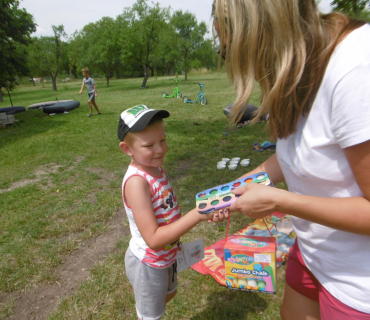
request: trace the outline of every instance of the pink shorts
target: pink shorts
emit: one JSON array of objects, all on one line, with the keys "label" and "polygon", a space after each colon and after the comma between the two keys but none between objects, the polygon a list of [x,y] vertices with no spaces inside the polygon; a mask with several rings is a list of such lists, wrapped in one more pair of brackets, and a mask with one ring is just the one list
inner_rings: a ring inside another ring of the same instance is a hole
[{"label": "pink shorts", "polygon": [[286,272],[286,281],[290,287],[299,293],[311,299],[319,302],[320,306],[320,310],[321,320],[345,319],[348,320],[370,320],[370,314],[364,313],[354,309],[344,304],[330,294],[319,282],[316,278],[306,266],[301,254],[297,241],[296,241],[290,254],[288,260]]}]

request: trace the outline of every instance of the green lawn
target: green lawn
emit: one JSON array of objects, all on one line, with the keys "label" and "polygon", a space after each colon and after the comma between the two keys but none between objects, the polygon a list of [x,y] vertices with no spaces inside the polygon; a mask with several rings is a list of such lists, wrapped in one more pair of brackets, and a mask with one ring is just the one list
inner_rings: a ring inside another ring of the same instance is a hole
[{"label": "green lawn", "polygon": [[[58,99],[72,99],[81,101],[80,107],[67,114],[49,116],[40,110],[32,110],[14,115],[18,122],[0,131],[0,274],[0,297],[12,292],[31,290],[41,284],[56,281],[55,268],[82,243],[107,232],[108,224],[113,215],[123,207],[121,196],[121,184],[129,159],[121,152],[116,132],[120,112],[135,105],[145,104],[154,109],[167,109],[171,115],[165,122],[169,148],[164,165],[167,174],[177,195],[183,214],[195,206],[195,194],[210,187],[233,180],[243,174],[245,169],[240,165],[236,171],[217,170],[216,163],[223,157],[251,158],[251,169],[265,160],[272,153],[252,151],[253,143],[269,140],[263,123],[238,129],[230,126],[221,109],[234,100],[233,89],[225,74],[215,73],[189,77],[186,83],[180,75],[179,90],[194,101],[200,87],[192,82],[203,82],[208,105],[186,104],[175,98],[162,99],[162,91],[172,92],[175,83],[167,77],[149,78],[148,89],[139,89],[142,79],[111,80],[108,88],[104,80],[96,79],[99,96],[96,101],[103,115],[88,118],[87,92],[79,95],[81,80],[58,84],[58,92],[53,92],[49,82],[45,88],[30,85],[18,87],[11,93],[13,105],[26,107],[34,103]],[[282,301],[285,267],[278,268],[278,293],[274,295],[234,291],[219,285],[213,278],[199,274],[190,268],[179,275],[178,295],[168,306],[164,319],[280,319],[279,308]],[[97,263],[90,271],[88,279],[78,285],[78,290],[62,301],[49,319],[136,319],[132,289],[125,276],[124,257],[130,236],[123,236],[116,244],[116,249],[102,262]],[[225,237],[226,223],[218,224],[201,223],[181,239],[185,242],[203,238],[206,247]],[[233,214],[230,225],[230,232],[235,232],[251,221],[241,214]],[[14,300],[0,301],[0,320],[12,313],[17,304]],[[256,89],[250,102],[258,106],[260,92]],[[11,106],[7,96],[0,107]],[[128,220],[121,219],[121,223],[127,228]]]}]

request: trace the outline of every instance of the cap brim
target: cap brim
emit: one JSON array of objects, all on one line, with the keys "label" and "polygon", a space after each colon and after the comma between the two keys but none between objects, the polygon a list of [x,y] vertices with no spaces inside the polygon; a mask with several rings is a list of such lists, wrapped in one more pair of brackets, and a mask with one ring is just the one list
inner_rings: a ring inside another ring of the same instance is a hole
[{"label": "cap brim", "polygon": [[154,110],[150,112],[148,112],[140,118],[140,120],[133,126],[128,130],[131,132],[138,132],[144,130],[147,126],[151,120],[155,115],[159,115],[162,118],[166,118],[170,116],[169,112],[165,110]]}]

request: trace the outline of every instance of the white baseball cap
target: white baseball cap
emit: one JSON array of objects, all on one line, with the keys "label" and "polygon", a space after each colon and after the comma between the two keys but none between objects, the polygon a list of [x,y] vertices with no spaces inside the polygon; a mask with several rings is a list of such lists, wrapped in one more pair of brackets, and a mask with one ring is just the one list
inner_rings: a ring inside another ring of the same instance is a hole
[{"label": "white baseball cap", "polygon": [[118,137],[122,142],[127,132],[138,132],[144,130],[155,115],[157,115],[163,118],[166,118],[170,116],[169,112],[165,110],[156,110],[148,108],[146,105],[139,105],[128,109],[122,112],[120,116],[118,128]]}]

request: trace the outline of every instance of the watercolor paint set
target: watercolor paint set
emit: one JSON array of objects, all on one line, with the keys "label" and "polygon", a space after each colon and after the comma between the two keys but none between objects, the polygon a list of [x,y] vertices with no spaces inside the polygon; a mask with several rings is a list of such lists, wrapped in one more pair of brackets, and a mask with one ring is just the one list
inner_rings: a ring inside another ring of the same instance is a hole
[{"label": "watercolor paint set", "polygon": [[267,173],[265,172],[261,172],[256,174],[244,177],[234,181],[211,188],[201,192],[196,195],[196,207],[199,213],[204,214],[210,213],[223,208],[228,207],[235,201],[237,197],[232,191],[237,188],[241,187],[250,183],[255,183],[273,186]]}]

